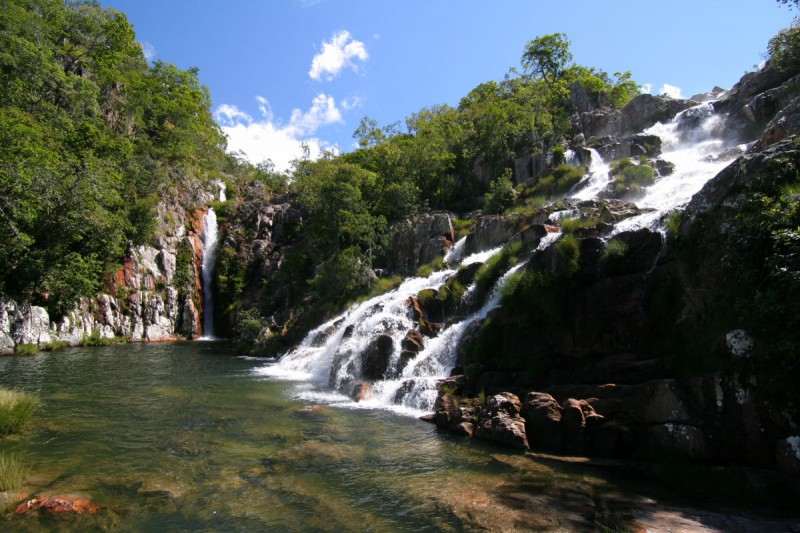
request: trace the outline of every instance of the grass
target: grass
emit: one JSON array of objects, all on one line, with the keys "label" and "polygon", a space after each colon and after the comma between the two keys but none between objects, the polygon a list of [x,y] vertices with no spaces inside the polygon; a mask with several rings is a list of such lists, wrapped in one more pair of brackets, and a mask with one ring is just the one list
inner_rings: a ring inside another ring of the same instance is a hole
[{"label": "grass", "polygon": [[471,233],[477,221],[476,219],[470,219],[468,220],[464,219],[456,218],[451,221],[456,234],[456,239],[459,239]]},{"label": "grass", "polygon": [[370,299],[390,291],[394,289],[401,284],[403,280],[402,276],[396,275],[387,277],[378,278],[372,286],[369,294],[364,297],[363,300]]},{"label": "grass", "polygon": [[38,344],[21,344],[16,347],[16,355],[25,356],[36,355],[39,351]]},{"label": "grass", "polygon": [[81,346],[90,346],[97,347],[108,346],[127,342],[126,337],[101,337],[98,332],[94,332],[89,336],[85,336],[80,343]]},{"label": "grass", "polygon": [[425,278],[430,276],[436,271],[440,270],[444,268],[444,261],[443,257],[438,257],[431,262],[431,263],[420,266],[416,274],[417,277]]},{"label": "grass", "polygon": [[506,247],[500,252],[491,257],[481,266],[476,275],[474,282],[476,286],[476,295],[477,301],[483,303],[497,280],[519,261],[519,256],[526,251],[521,242],[514,242]]},{"label": "grass", "polygon": [[680,210],[675,210],[670,212],[665,219],[664,223],[669,237],[674,239],[678,236],[680,229],[682,213]]},{"label": "grass", "polygon": [[561,164],[550,174],[542,178],[533,185],[527,186],[522,186],[519,191],[523,197],[543,197],[549,199],[564,195],[572,189],[582,178],[588,170],[585,166],[577,166],[565,164]]},{"label": "grass", "polygon": [[66,341],[53,341],[42,346],[42,351],[51,352],[61,351],[69,346]]},{"label": "grass", "polygon": [[562,232],[569,235],[579,229],[596,227],[599,222],[599,218],[589,217],[577,217],[573,218],[566,218],[559,221],[559,224]]},{"label": "grass", "polygon": [[0,453],[0,492],[5,491],[17,490],[23,487],[26,476],[25,470],[20,462],[12,455],[7,455],[4,453]]},{"label": "grass", "polygon": [[34,413],[41,403],[38,397],[32,394],[3,388],[0,388],[0,435],[6,435],[17,432],[30,420]]},{"label": "grass", "polygon": [[628,251],[628,244],[620,239],[615,239],[608,242],[601,255],[601,261],[606,262],[616,261],[616,260],[620,259],[626,255]]}]

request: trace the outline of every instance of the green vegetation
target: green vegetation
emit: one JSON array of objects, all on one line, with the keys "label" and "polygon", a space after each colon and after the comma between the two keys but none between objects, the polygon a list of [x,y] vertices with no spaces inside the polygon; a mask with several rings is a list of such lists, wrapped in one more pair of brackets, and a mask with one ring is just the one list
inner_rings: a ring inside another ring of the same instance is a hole
[{"label": "green vegetation", "polygon": [[610,173],[614,180],[614,192],[618,195],[623,195],[629,193],[637,194],[641,192],[642,188],[651,185],[655,182],[655,170],[649,163],[646,157],[642,156],[636,163],[627,158],[620,159],[612,163]]},{"label": "green vegetation", "polygon": [[681,220],[682,214],[682,210],[676,210],[669,213],[665,219],[664,224],[667,231],[668,236],[673,239],[677,237],[679,233],[680,229]]},{"label": "green vegetation", "polygon": [[525,251],[521,242],[516,242],[508,245],[499,252],[488,259],[481,267],[478,271],[475,278],[475,292],[477,301],[483,302],[497,281],[512,267],[518,263],[521,255]]},{"label": "green vegetation", "polygon": [[580,229],[596,227],[599,222],[600,222],[598,218],[586,216],[580,216],[578,217],[566,218],[559,220],[559,225],[563,233],[570,234]]},{"label": "green vegetation", "polygon": [[28,393],[7,389],[0,387],[0,436],[18,432],[31,418],[41,402],[37,396]]},{"label": "green vegetation", "polygon": [[0,453],[0,492],[16,490],[22,488],[24,484],[26,476],[26,471],[22,465],[15,456]]},{"label": "green vegetation", "polygon": [[90,335],[83,338],[79,346],[92,346],[96,347],[103,346],[109,346],[127,342],[126,337],[107,337],[101,336],[99,332],[95,331]]},{"label": "green vegetation", "polygon": [[471,233],[477,221],[476,219],[471,219],[467,220],[458,218],[454,218],[452,222],[456,235],[456,239],[459,239]]},{"label": "green vegetation", "polygon": [[501,214],[507,209],[513,205],[518,195],[517,191],[514,188],[511,178],[512,173],[510,169],[506,169],[502,176],[491,183],[489,190],[485,195],[485,206],[484,211],[488,214]]},{"label": "green vegetation", "polygon": [[570,234],[566,234],[555,245],[556,250],[559,260],[557,269],[559,273],[568,277],[578,271],[580,259],[580,242],[578,238]]},{"label": "green vegetation", "polygon": [[17,346],[15,351],[16,355],[25,356],[35,355],[39,352],[39,348],[37,344],[21,344]]},{"label": "green vegetation", "polygon": [[619,260],[627,254],[629,248],[627,243],[618,239],[613,239],[607,243],[601,255],[601,261],[608,263]]},{"label": "green vegetation", "polygon": [[53,318],[66,313],[80,296],[91,296],[99,290],[103,272],[115,270],[129,243],[146,243],[153,236],[156,203],[166,191],[199,187],[229,171],[238,171],[240,165],[224,152],[225,139],[212,118],[208,90],[200,84],[196,68],[184,71],[162,61],[148,65],[126,16],[87,0],[72,2],[8,0],[0,12],[0,146],[0,275],[0,292],[45,306]]},{"label": "green vegetation", "polygon": [[788,74],[795,73],[800,67],[800,25],[796,17],[790,27],[782,29],[769,41],[768,46],[769,65],[773,67],[780,72]]},{"label": "green vegetation", "polygon": [[586,167],[561,164],[553,171],[553,173],[542,178],[534,185],[522,188],[524,197],[530,197],[546,199],[552,199],[563,196],[567,193],[580,181],[587,171]]}]

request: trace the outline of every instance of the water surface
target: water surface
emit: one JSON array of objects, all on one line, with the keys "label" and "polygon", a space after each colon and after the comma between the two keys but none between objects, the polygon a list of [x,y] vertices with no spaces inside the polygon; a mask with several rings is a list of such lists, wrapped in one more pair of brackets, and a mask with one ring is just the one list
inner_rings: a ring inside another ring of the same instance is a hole
[{"label": "water surface", "polygon": [[52,517],[45,514],[5,515],[0,521],[2,531],[383,531],[594,530],[597,523],[609,524],[632,509],[663,509],[653,488],[607,476],[606,470],[549,461],[440,433],[431,424],[383,410],[343,409],[297,400],[297,383],[266,378],[252,371],[264,362],[231,356],[224,342],[133,344],[102,348],[82,348],[28,357],[0,357],[0,385],[38,393],[44,402],[35,422],[22,434],[0,440],[0,452],[13,453],[25,463],[30,473],[27,491],[33,494],[81,496],[91,498],[103,507],[95,516]]}]

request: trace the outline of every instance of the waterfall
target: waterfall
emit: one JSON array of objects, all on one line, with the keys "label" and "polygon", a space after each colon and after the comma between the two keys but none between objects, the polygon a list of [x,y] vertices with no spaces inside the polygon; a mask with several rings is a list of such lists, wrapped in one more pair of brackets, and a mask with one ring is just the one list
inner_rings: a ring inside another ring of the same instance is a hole
[{"label": "waterfall", "polygon": [[582,181],[576,185],[577,192],[571,196],[579,200],[590,200],[595,198],[599,193],[603,191],[612,180],[610,173],[610,166],[605,162],[600,154],[594,148],[589,148],[591,159],[589,169],[587,174]]},{"label": "waterfall", "polygon": [[659,158],[674,164],[675,168],[672,174],[658,178],[654,184],[644,189],[642,197],[633,200],[639,207],[650,211],[623,221],[616,225],[613,233],[644,228],[658,229],[661,220],[667,213],[678,208],[683,208],[700,189],[735,157],[743,153],[745,147],[723,140],[722,134],[723,117],[713,112],[713,106],[709,103],[704,103],[681,112],[672,120],[664,124],[658,123],[644,131],[644,133],[659,136],[662,141],[662,153]]},{"label": "waterfall", "polygon": [[[429,288],[437,289],[456,273],[455,266],[483,262],[501,251],[500,247],[464,258],[465,239],[460,239],[444,257],[448,270],[437,272],[426,278],[410,278],[392,291],[355,306],[310,332],[300,344],[280,359],[254,369],[256,374],[298,381],[298,397],[306,400],[353,408],[386,409],[413,415],[431,411],[437,394],[436,382],[448,376],[456,364],[459,344],[469,327],[485,319],[492,310],[499,306],[503,288],[522,265],[514,266],[498,280],[480,309],[456,322],[448,324],[433,338],[424,337],[424,348],[410,360],[401,358],[403,340],[407,332],[417,329],[418,325],[409,314],[409,297]],[[674,164],[674,173],[656,179],[655,183],[645,189],[635,203],[646,210],[643,214],[623,221],[616,225],[614,233],[646,227],[657,229],[665,214],[684,205],[743,148],[722,140],[721,129],[722,120],[708,103],[684,111],[665,124],[659,123],[643,132],[661,137],[663,153],[659,158]],[[590,149],[592,158],[587,174],[576,187],[572,197],[578,200],[598,200],[612,180],[609,167],[596,150]],[[378,379],[367,377],[368,359],[379,349],[383,349],[382,373]],[[539,250],[544,249],[560,237],[560,233],[550,233],[540,241]],[[571,208],[550,214],[551,218],[574,216],[577,212]],[[463,304],[475,291],[475,284],[465,290]],[[363,385],[367,390],[358,402],[352,399]],[[567,160],[574,161],[575,154],[567,152]]]},{"label": "waterfall", "polygon": [[[210,207],[204,218],[202,277],[203,305],[203,340],[214,340],[214,322],[213,317],[214,313],[213,292],[212,286],[218,242],[218,226],[217,217],[213,207]],[[226,187],[224,182],[219,182],[219,202],[226,201]]]}]

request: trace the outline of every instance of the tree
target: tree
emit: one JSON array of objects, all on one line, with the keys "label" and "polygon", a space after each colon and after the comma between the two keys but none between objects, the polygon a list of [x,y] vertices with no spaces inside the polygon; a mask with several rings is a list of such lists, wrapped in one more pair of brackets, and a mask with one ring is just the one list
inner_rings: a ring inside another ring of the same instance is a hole
[{"label": "tree", "polygon": [[563,72],[572,59],[572,55],[569,49],[570,43],[565,34],[557,33],[535,38],[527,43],[521,61],[524,73],[531,78],[541,78],[551,87],[555,81]]}]

